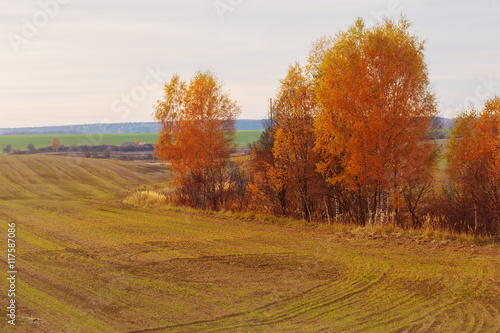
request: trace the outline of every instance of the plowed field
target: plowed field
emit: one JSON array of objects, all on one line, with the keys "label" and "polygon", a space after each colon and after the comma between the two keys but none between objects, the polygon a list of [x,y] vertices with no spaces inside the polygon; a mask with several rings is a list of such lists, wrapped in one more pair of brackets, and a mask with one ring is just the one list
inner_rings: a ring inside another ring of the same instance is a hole
[{"label": "plowed field", "polygon": [[[9,326],[6,315],[0,325],[0,331],[37,332],[500,332],[500,250],[392,236],[357,235],[301,226],[281,226],[198,213],[176,208],[138,208],[121,203],[127,194],[141,186],[168,182],[167,173],[162,166],[48,156],[0,156],[0,278],[7,281],[7,223],[16,222],[16,327]],[[3,283],[0,299],[1,307],[8,307],[8,283]]]}]

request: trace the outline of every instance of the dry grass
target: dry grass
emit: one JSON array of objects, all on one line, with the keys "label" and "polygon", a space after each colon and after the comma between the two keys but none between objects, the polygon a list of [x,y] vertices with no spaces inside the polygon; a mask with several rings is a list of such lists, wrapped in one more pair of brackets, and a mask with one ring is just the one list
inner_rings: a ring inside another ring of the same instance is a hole
[{"label": "dry grass", "polygon": [[150,190],[144,191],[137,191],[135,192],[124,200],[124,203],[147,208],[156,206],[167,205],[167,197],[163,194]]},{"label": "dry grass", "polygon": [[344,221],[339,221],[335,223],[319,222],[312,222],[286,217],[279,217],[274,215],[252,212],[211,211],[207,210],[201,211],[187,207],[177,206],[169,206],[164,208],[171,211],[184,211],[193,214],[209,215],[215,217],[223,217],[233,219],[263,222],[277,225],[290,226],[299,226],[331,233],[343,233],[361,236],[377,236],[392,237],[397,239],[402,237],[410,239],[433,241],[443,241],[452,242],[458,245],[477,245],[500,249],[500,236],[486,236],[463,232],[459,233],[454,231],[440,229],[430,223],[421,229],[408,228],[404,228],[390,224],[379,225],[381,224],[361,226]]}]

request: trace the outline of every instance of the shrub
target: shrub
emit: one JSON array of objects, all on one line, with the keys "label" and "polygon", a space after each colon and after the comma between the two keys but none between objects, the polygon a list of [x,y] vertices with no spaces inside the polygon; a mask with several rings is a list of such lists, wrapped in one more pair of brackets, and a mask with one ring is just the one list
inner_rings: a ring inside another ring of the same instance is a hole
[{"label": "shrub", "polygon": [[104,158],[110,158],[111,156],[111,151],[112,151],[110,147],[108,147],[104,150],[103,154],[104,152],[103,156],[104,154]]},{"label": "shrub", "polygon": [[27,146],[29,152],[32,153],[36,153],[36,149],[34,145],[34,143],[33,145],[32,143]]}]

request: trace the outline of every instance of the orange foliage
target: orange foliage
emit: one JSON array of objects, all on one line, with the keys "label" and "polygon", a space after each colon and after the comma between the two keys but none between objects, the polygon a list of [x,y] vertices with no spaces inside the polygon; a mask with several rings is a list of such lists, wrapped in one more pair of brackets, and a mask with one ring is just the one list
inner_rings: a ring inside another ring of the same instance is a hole
[{"label": "orange foliage", "polygon": [[333,45],[324,55],[323,60],[317,71],[312,73],[317,79],[316,92],[321,109],[315,121],[317,141],[316,150],[321,154],[322,160],[318,165],[319,170],[331,184],[341,184],[349,190],[356,191],[378,192],[383,191],[391,192],[393,208],[397,210],[402,198],[402,187],[424,168],[429,168],[434,162],[435,145],[426,140],[436,111],[434,96],[430,90],[426,64],[424,60],[424,43],[409,32],[410,23],[403,19],[396,23],[387,20],[368,29],[359,18],[348,31],[340,33],[335,37]]},{"label": "orange foliage", "polygon": [[319,162],[318,156],[313,150],[314,144],[313,121],[317,107],[311,82],[307,80],[299,63],[289,67],[287,76],[283,79],[273,107],[274,119],[274,145],[272,149],[275,164],[269,168],[268,173],[271,181],[279,188],[288,188],[287,194],[289,197],[288,201],[294,203],[292,208],[301,212],[306,218],[310,218],[314,202],[314,197],[321,194],[321,180],[320,175],[316,173],[316,163]]},{"label": "orange foliage", "polygon": [[55,139],[54,137],[51,145],[51,148],[57,152],[59,148],[61,148],[62,145],[59,138],[55,137]]},{"label": "orange foliage", "polygon": [[472,110],[463,113],[456,119],[447,153],[448,166],[447,173],[455,191],[462,201],[466,201],[470,211],[462,214],[460,228],[466,231],[489,233],[496,233],[500,224],[500,177],[499,162],[500,142],[499,138],[500,132],[500,97],[495,97],[485,103],[484,109],[480,112]]},{"label": "orange foliage", "polygon": [[472,171],[472,169],[477,169],[495,176],[500,176],[500,172],[497,166],[498,161],[500,144],[499,140],[500,128],[500,97],[496,97],[486,102],[483,111],[479,113],[473,110],[463,113],[455,120],[455,124],[452,134],[452,139],[448,146],[448,152],[447,156],[449,164],[448,175],[453,180],[458,181],[464,178],[466,173]]},{"label": "orange foliage", "polygon": [[235,118],[240,114],[240,109],[222,89],[222,83],[209,71],[196,73],[192,80],[188,84],[180,80],[179,76],[175,75],[169,83],[164,86],[165,100],[159,101],[156,108],[155,117],[161,125],[161,131],[155,149],[155,154],[161,161],[170,163],[178,184],[195,184],[201,192],[201,196],[194,205],[204,207],[218,208],[222,201],[221,194],[224,190],[224,169],[228,164],[231,150],[235,147],[234,142],[234,126]]},{"label": "orange foliage", "polygon": [[249,195],[252,209],[282,215],[286,214],[287,206],[287,185],[283,182],[271,182],[269,176],[269,171],[276,166],[274,155],[273,156],[274,136],[275,132],[270,123],[266,129],[261,135],[258,141],[252,144],[251,149],[251,158],[248,167],[250,182],[247,188],[247,192]]}]

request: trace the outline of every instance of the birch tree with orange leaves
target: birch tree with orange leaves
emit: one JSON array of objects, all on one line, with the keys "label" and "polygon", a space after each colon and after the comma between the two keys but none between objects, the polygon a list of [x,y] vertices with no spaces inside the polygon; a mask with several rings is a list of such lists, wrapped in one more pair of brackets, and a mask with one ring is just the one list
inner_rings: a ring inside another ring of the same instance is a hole
[{"label": "birch tree with orange leaves", "polygon": [[229,165],[231,151],[235,148],[234,139],[234,126],[236,117],[240,114],[240,109],[236,102],[230,99],[229,94],[223,90],[223,86],[220,80],[210,71],[198,71],[189,83],[183,81],[176,74],[164,88],[164,100],[157,102],[154,116],[161,126],[161,130],[155,149],[155,155],[163,162],[168,162],[179,186],[179,195],[182,202],[201,208],[219,209],[225,204],[231,180],[226,169]]},{"label": "birch tree with orange leaves", "polygon": [[485,234],[497,234],[500,230],[500,171],[499,167],[500,141],[500,96],[487,101],[482,111],[478,112],[472,109],[459,115],[455,120],[455,124],[452,133],[452,137],[449,143],[446,156],[448,161],[447,176],[451,183],[451,188],[449,193],[450,205],[454,206],[454,216],[448,216],[450,228],[460,231]]},{"label": "birch tree with orange leaves", "polygon": [[258,140],[250,145],[250,159],[248,165],[248,173],[250,180],[248,187],[248,192],[251,209],[278,215],[286,215],[288,208],[288,185],[284,182],[272,182],[269,178],[269,171],[276,167],[276,163],[273,151],[275,136],[274,122],[269,119],[264,123],[265,129]]},{"label": "birch tree with orange leaves", "polygon": [[54,137],[52,142],[51,147],[54,151],[55,149],[57,153],[58,151],[58,149],[62,147],[62,145],[59,138],[58,137]]},{"label": "birch tree with orange leaves", "polygon": [[269,170],[269,178],[278,187],[287,187],[288,202],[293,203],[291,209],[300,213],[305,219],[310,219],[312,214],[316,209],[317,196],[321,196],[322,190],[321,186],[322,182],[320,175],[316,172],[316,165],[319,161],[318,155],[314,150],[314,141],[313,123],[317,108],[312,83],[306,77],[300,65],[297,63],[289,68],[286,77],[282,80],[273,106],[274,136],[274,145],[272,150],[275,164]]},{"label": "birch tree with orange leaves", "polygon": [[[425,191],[435,160],[435,145],[428,140],[429,130],[437,113],[435,98],[429,86],[427,68],[424,57],[424,42],[410,32],[410,23],[403,18],[396,22],[385,20],[368,28],[360,18],[347,31],[338,33],[335,37],[321,40],[319,45],[315,45],[311,53],[309,70],[316,80],[315,90],[320,110],[315,120],[316,148],[322,159],[317,168],[330,183],[340,185],[356,198],[350,210],[351,219],[361,223],[389,222],[389,215],[402,225],[401,212],[410,210],[405,196]],[[416,176],[422,179],[422,183],[412,184]]]}]

